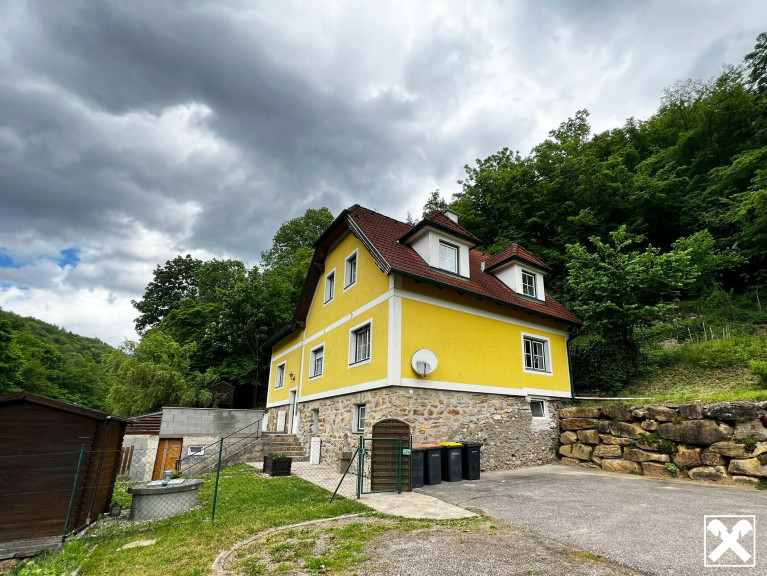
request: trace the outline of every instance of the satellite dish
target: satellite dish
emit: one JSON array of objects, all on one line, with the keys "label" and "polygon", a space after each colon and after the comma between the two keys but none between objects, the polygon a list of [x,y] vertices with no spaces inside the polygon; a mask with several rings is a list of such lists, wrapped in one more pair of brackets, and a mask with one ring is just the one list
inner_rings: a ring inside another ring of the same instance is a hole
[{"label": "satellite dish", "polygon": [[417,350],[414,354],[411,361],[411,365],[414,371],[422,377],[424,377],[432,373],[436,370],[438,363],[437,357],[434,352],[426,348]]}]

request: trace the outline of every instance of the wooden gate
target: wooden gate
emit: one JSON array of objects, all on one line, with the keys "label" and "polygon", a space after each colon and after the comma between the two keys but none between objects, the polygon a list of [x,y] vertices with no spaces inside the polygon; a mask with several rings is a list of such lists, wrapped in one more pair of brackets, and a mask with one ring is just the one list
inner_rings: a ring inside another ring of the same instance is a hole
[{"label": "wooden gate", "polygon": [[152,480],[159,480],[163,478],[163,474],[165,470],[175,470],[177,462],[181,457],[183,439],[180,438],[176,439],[160,439],[153,471]]},{"label": "wooden gate", "polygon": [[[396,440],[384,440],[376,441],[376,439],[401,439],[400,446],[404,449],[409,449],[411,445],[410,427],[406,422],[395,419],[385,419],[373,425],[372,430],[372,437],[373,441],[370,460],[371,464],[370,472],[371,486],[371,491],[383,491],[396,490],[398,480],[397,476],[398,460]],[[401,456],[401,486],[403,490],[410,491],[410,456]]]}]

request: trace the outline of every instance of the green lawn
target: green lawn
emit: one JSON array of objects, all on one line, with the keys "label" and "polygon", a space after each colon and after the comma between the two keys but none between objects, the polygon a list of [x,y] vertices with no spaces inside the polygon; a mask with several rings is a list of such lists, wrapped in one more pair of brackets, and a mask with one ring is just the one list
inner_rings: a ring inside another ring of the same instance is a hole
[{"label": "green lawn", "polygon": [[[95,575],[136,576],[198,575],[207,573],[218,554],[237,543],[266,529],[315,519],[370,511],[356,501],[340,499],[328,504],[330,493],[297,477],[283,478],[267,478],[248,465],[238,465],[222,470],[215,522],[210,522],[215,475],[202,477],[206,480],[200,491],[201,508],[176,517],[135,525],[119,522],[92,527],[84,537],[70,541],[62,551],[42,555],[11,572],[15,576],[42,576],[68,574],[79,567],[81,576]],[[117,551],[120,547],[138,540],[157,540],[154,545]],[[127,504],[129,496],[122,491],[121,501]]]}]

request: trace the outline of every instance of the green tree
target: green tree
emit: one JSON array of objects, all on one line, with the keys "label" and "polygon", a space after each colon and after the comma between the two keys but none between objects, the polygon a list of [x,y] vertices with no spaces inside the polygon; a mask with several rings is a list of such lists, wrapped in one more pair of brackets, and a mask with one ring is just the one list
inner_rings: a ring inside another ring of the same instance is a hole
[{"label": "green tree", "polygon": [[13,391],[22,365],[21,354],[15,342],[15,336],[9,321],[0,316],[0,393],[5,393]]},{"label": "green tree", "polygon": [[140,342],[127,341],[106,359],[112,382],[107,402],[109,407],[115,414],[122,416],[151,412],[165,406],[211,406],[212,394],[207,388],[215,379],[212,374],[203,374],[191,368],[191,357],[194,352],[195,344],[181,345],[159,329],[152,329],[145,333]]},{"label": "green tree", "polygon": [[291,220],[283,223],[278,230],[273,239],[272,247],[261,255],[264,268],[272,268],[295,265],[295,259],[297,254],[311,253],[314,243],[335,219],[329,209],[324,207],[319,209],[308,209],[303,216]]},{"label": "green tree", "polygon": [[671,300],[678,297],[685,286],[697,279],[698,271],[691,267],[689,250],[676,250],[662,254],[659,249],[649,246],[643,252],[632,248],[644,239],[640,236],[630,234],[625,226],[610,234],[610,242],[604,242],[596,236],[589,238],[596,251],[590,253],[582,244],[567,245],[568,266],[569,270],[568,285],[573,296],[573,308],[583,318],[585,327],[608,338],[615,339],[627,349],[631,348],[634,327],[640,323],[646,323],[673,306]]},{"label": "green tree", "polygon": [[758,35],[754,51],[745,56],[744,62],[750,72],[748,78],[751,89],[761,94],[767,93],[767,33],[764,32]]},{"label": "green tree", "polygon": [[439,189],[435,189],[430,195],[423,207],[422,217],[425,218],[434,212],[448,209],[449,205],[447,201],[443,199],[439,192]]},{"label": "green tree", "polygon": [[188,255],[184,257],[179,255],[172,260],[167,261],[163,267],[157,266],[153,273],[154,279],[148,284],[143,297],[140,301],[131,300],[132,305],[142,314],[135,321],[136,330],[140,332],[156,326],[173,310],[179,307],[181,302],[188,298],[196,298],[198,290],[198,284],[197,273],[203,262]]}]

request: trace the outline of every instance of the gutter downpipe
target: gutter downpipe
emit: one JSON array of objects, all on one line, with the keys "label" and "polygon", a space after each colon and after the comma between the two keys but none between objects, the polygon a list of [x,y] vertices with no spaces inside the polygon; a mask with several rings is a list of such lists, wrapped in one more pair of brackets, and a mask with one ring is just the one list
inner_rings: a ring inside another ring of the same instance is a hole
[{"label": "gutter downpipe", "polygon": [[571,353],[571,342],[581,335],[580,330],[576,329],[576,333],[572,336],[568,336],[566,343],[568,365],[570,384],[570,397],[571,401],[575,402],[574,384],[574,380],[572,368]]}]

